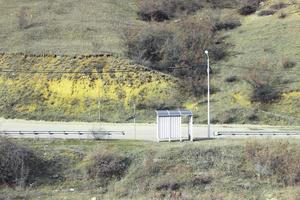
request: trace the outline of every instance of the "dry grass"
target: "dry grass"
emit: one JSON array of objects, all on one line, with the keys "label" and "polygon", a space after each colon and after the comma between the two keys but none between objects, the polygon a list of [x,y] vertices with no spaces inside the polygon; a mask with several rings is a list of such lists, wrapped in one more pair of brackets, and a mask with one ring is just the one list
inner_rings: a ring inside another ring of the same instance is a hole
[{"label": "dry grass", "polygon": [[[192,143],[164,143],[160,144],[129,141],[95,141],[55,140],[51,141],[19,140],[18,143],[24,143],[34,149],[46,154],[48,159],[54,156],[59,156],[72,160],[71,165],[62,170],[64,175],[63,181],[50,185],[44,184],[34,188],[26,188],[15,190],[11,188],[0,188],[0,198],[19,199],[82,199],[96,197],[100,199],[200,199],[208,200],[215,199],[268,199],[272,198],[279,199],[297,199],[299,185],[299,141],[294,139],[288,140],[261,140],[249,139],[247,140],[224,140],[204,141]],[[81,159],[74,155],[80,151]],[[123,160],[131,160],[130,165]],[[108,177],[110,181],[103,181]],[[92,169],[93,173],[87,173]]]},{"label": "dry grass", "polygon": [[18,52],[40,54],[48,53],[49,54],[98,54],[104,52],[122,53],[122,46],[120,38],[120,30],[128,27],[142,25],[137,19],[136,10],[136,6],[134,0],[124,0],[120,1],[114,0],[92,0],[88,3],[84,1],[75,1],[71,0],[57,1],[47,0],[43,1],[33,0],[29,1],[23,0],[12,0],[8,1],[4,0],[0,0],[0,11],[1,15],[0,22],[0,39],[1,41],[0,52]]}]

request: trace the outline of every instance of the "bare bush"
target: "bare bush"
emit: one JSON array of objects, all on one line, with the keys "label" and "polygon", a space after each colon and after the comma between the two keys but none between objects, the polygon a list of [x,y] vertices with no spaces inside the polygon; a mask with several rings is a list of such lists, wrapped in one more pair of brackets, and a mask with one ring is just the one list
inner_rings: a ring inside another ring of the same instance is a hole
[{"label": "bare bush", "polygon": [[282,11],[278,17],[279,19],[283,19],[287,17],[287,14],[283,12]]},{"label": "bare bush", "polygon": [[271,5],[270,8],[271,9],[275,10],[279,10],[287,7],[288,5],[288,4],[281,2],[279,2],[279,3]]},{"label": "bare bush", "polygon": [[280,89],[275,85],[280,82],[279,76],[275,75],[275,70],[276,70],[275,66],[271,65],[267,61],[263,61],[258,63],[250,69],[247,70],[247,76],[244,78],[252,85],[253,89],[251,100],[255,102],[268,103],[270,103],[277,100],[281,98],[281,93]]},{"label": "bare bush", "polygon": [[20,29],[25,29],[30,26],[29,14],[28,13],[28,8],[24,7],[22,7],[19,12],[19,15],[17,16],[18,18],[18,25]]},{"label": "bare bush", "polygon": [[284,59],[286,60],[283,60],[282,64],[284,68],[292,68],[296,66],[296,62],[293,61],[288,59]]},{"label": "bare bush", "polygon": [[88,177],[92,179],[98,179],[106,181],[112,179],[116,178],[117,179],[121,178],[130,165],[130,159],[127,157],[111,153],[102,153],[95,155],[92,162],[87,168]]},{"label": "bare bush", "polygon": [[150,68],[174,75],[179,78],[184,78],[186,85],[186,91],[194,91],[194,94],[201,95],[205,93],[205,85],[202,84],[205,79],[206,69],[206,61],[205,56],[203,53],[206,48],[211,52],[212,59],[219,60],[225,57],[227,53],[227,46],[223,44],[221,40],[217,41],[216,38],[214,28],[214,20],[206,16],[192,16],[178,22],[176,25],[172,24],[167,25],[159,24],[152,25],[144,29],[134,30],[127,31],[124,38],[127,49],[127,56],[136,62],[144,65]]},{"label": "bare bush", "polygon": [[269,9],[267,10],[263,10],[258,13],[258,16],[265,16],[272,15],[276,13],[276,10],[273,10]]},{"label": "bare bush", "polygon": [[256,12],[257,8],[256,6],[250,5],[246,5],[244,6],[239,9],[239,13],[242,15],[249,15]]},{"label": "bare bush", "polygon": [[253,166],[254,172],[256,174],[261,178],[267,178],[273,181],[273,178],[279,184],[283,186],[293,186],[300,182],[300,164],[298,161],[300,154],[299,150],[294,147],[290,143],[286,142],[272,142],[267,144],[255,142],[248,142],[246,146],[246,154],[247,158]]},{"label": "bare bush", "polygon": [[230,19],[226,20],[217,22],[216,23],[214,27],[215,32],[216,31],[225,30],[229,30],[237,28],[239,26],[241,26],[241,22],[237,19]]},{"label": "bare bush", "polygon": [[203,62],[203,51],[212,43],[214,35],[212,22],[207,19],[192,17],[182,21],[175,27],[163,25],[154,25],[142,30],[133,30],[132,32],[128,32],[125,38],[125,42],[128,48],[127,55],[131,58],[140,63],[152,68],[166,71],[168,68],[177,66],[181,68],[185,66],[194,67],[199,67]]},{"label": "bare bush", "polygon": [[5,139],[0,139],[0,184],[5,184],[11,186],[19,186],[23,187],[36,181],[37,178],[42,176],[45,169],[45,162],[39,154],[33,150],[27,147],[17,144]]},{"label": "bare bush", "polygon": [[157,21],[159,22],[171,19],[179,15],[186,14],[188,14],[196,11],[203,7],[203,2],[198,0],[188,0],[190,1],[182,0],[146,0],[148,1],[143,0],[139,0],[138,3],[138,7],[139,9],[138,14],[142,20],[147,21]]},{"label": "bare bush", "polygon": [[242,15],[249,15],[255,13],[258,9],[260,5],[264,0],[243,0],[242,3],[243,1],[243,6],[239,9],[239,13]]},{"label": "bare bush", "polygon": [[239,78],[237,76],[233,75],[228,77],[224,80],[229,83],[238,82],[239,80]]}]

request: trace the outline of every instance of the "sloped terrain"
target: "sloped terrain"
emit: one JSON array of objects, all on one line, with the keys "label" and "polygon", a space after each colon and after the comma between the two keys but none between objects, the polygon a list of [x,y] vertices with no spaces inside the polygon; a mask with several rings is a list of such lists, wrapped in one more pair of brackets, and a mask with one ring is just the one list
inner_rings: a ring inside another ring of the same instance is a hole
[{"label": "sloped terrain", "polygon": [[132,64],[127,60],[119,58],[100,56],[81,56],[77,57],[63,56],[29,56],[18,54],[0,55],[0,64],[3,70],[0,79],[0,94],[1,115],[8,118],[19,118],[43,120],[65,120],[98,121],[100,117],[102,121],[116,122],[125,121],[133,115],[133,108],[135,103],[138,113],[138,117],[140,121],[149,120],[154,120],[155,112],[155,108],[162,108],[171,107],[175,105],[180,106],[181,104],[178,88],[176,85],[176,79],[158,72],[149,70],[141,66]]},{"label": "sloped terrain", "polygon": [[[299,74],[300,62],[300,17],[299,4],[288,4],[288,6],[278,11],[274,15],[266,16],[259,16],[258,13],[242,18],[242,25],[236,29],[226,32],[227,42],[232,45],[230,49],[230,54],[225,60],[211,65],[214,69],[219,70],[217,75],[213,76],[213,84],[221,90],[212,97],[213,101],[212,109],[213,111],[213,118],[216,122],[223,123],[254,123],[277,124],[299,124],[300,120],[299,99],[300,78]],[[268,82],[274,81],[273,85],[280,93],[280,99],[269,103],[265,103],[253,102],[251,98],[254,89],[247,80],[251,77]],[[278,1],[267,1],[260,10],[267,10]],[[286,14],[286,18],[280,18],[282,13]],[[265,72],[268,76],[259,76]],[[287,66],[287,63],[292,63],[291,67]],[[203,105],[201,111],[204,111]]]},{"label": "sloped terrain", "polygon": [[[167,81],[162,73],[142,73],[143,67],[116,55],[126,52],[123,39],[124,33],[132,28],[150,26],[160,22],[146,22],[139,19],[137,1],[132,0],[120,1],[109,1],[105,0],[84,2],[80,1],[40,1],[36,0],[24,1],[0,1],[0,33],[1,69],[20,70],[37,70],[80,71],[76,74],[54,73],[33,74],[1,72],[1,114],[5,117],[16,118],[59,120],[74,120],[95,121],[98,117],[105,121],[125,121],[132,116],[133,95],[138,96],[135,100],[141,121],[153,119],[153,111],[158,108],[187,108],[194,111],[196,123],[206,123],[206,81],[204,80],[197,85],[191,85],[187,80],[191,77],[185,77],[180,80],[168,76]],[[240,15],[238,11],[241,2],[226,0],[223,8],[218,8],[216,1],[210,1],[201,9],[188,13],[190,22],[195,19],[207,14],[222,21],[229,22],[229,28],[219,26],[218,37],[227,45],[226,56],[218,61],[212,60],[212,123],[250,123],[280,125],[298,125],[300,121],[299,92],[300,42],[299,35],[300,29],[299,0],[273,0],[263,1],[256,12],[246,16]],[[96,72],[82,77],[82,71],[98,70],[98,67],[107,71],[111,69],[132,70],[135,72],[105,73],[98,78]],[[184,22],[185,15],[182,11],[164,24],[168,27]],[[182,92],[187,85],[196,90],[200,88],[200,94],[196,97],[189,93]],[[102,54],[106,52],[113,57],[99,56],[88,56],[92,54]],[[185,59],[193,56],[191,52],[178,58]],[[177,72],[185,74],[191,69],[187,69]],[[179,81],[185,83],[184,87],[178,85]],[[198,74],[197,70],[189,74]],[[177,15],[184,16],[179,20]],[[199,53],[196,58],[203,56]],[[233,22],[234,28],[230,28]]]},{"label": "sloped terrain", "polygon": [[[35,181],[29,182],[27,186],[16,189],[0,185],[0,198],[9,199],[59,199],[76,200],[96,198],[101,199],[200,199],[208,200],[217,199],[231,200],[256,199],[270,199],[295,200],[299,198],[299,141],[294,139],[288,140],[231,140],[214,140],[183,144],[179,143],[158,144],[138,141],[111,141],[31,140],[13,141],[13,143],[21,143],[27,151],[38,152],[39,158],[38,163],[42,162],[49,163],[47,179],[33,170],[32,174]],[[18,154],[11,155],[4,147],[8,143],[0,139],[0,161],[9,160],[7,156],[12,156],[22,163],[22,157]],[[31,169],[37,166],[30,160],[22,167]],[[22,168],[18,167],[16,171],[10,170],[14,176]],[[2,173],[0,166],[0,176],[7,177],[7,173]],[[14,146],[21,148],[19,144]]]},{"label": "sloped terrain", "polygon": [[102,52],[123,53],[121,38],[123,30],[133,26],[138,26],[144,24],[137,20],[136,10],[136,6],[133,0],[92,0],[88,1],[58,0],[13,0],[9,1],[5,0],[0,0],[0,11],[1,15],[0,24],[0,52],[43,54],[84,55],[97,54]]}]

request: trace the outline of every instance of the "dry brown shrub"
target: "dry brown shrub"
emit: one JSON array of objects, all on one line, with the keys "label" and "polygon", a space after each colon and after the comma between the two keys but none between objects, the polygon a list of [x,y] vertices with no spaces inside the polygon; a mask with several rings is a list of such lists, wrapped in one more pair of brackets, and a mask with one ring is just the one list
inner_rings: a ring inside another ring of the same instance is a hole
[{"label": "dry brown shrub", "polygon": [[279,184],[283,186],[294,186],[300,182],[300,164],[299,160],[300,156],[300,151],[294,146],[288,142],[282,141],[276,142],[260,143],[256,141],[252,141],[247,143],[246,148],[246,154],[247,158],[252,164],[254,168],[255,172],[259,178],[266,178],[270,180],[270,181],[275,180]]},{"label": "dry brown shrub", "polygon": [[0,138],[0,184],[3,184],[11,186],[19,186],[23,187],[34,182],[35,182],[36,178],[40,177],[44,174],[45,170],[46,163],[42,157],[35,151],[29,148],[19,144],[9,141],[10,140]]}]

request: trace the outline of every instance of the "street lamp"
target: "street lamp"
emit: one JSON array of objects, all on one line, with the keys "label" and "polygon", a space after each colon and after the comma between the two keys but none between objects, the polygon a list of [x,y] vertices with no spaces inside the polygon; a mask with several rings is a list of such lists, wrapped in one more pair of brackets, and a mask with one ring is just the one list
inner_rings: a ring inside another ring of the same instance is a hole
[{"label": "street lamp", "polygon": [[210,135],[210,62],[209,57],[208,50],[205,50],[205,52],[207,59],[207,79],[208,83],[207,88],[207,103],[208,101],[207,106],[207,117],[208,133],[208,138],[212,137]]}]

